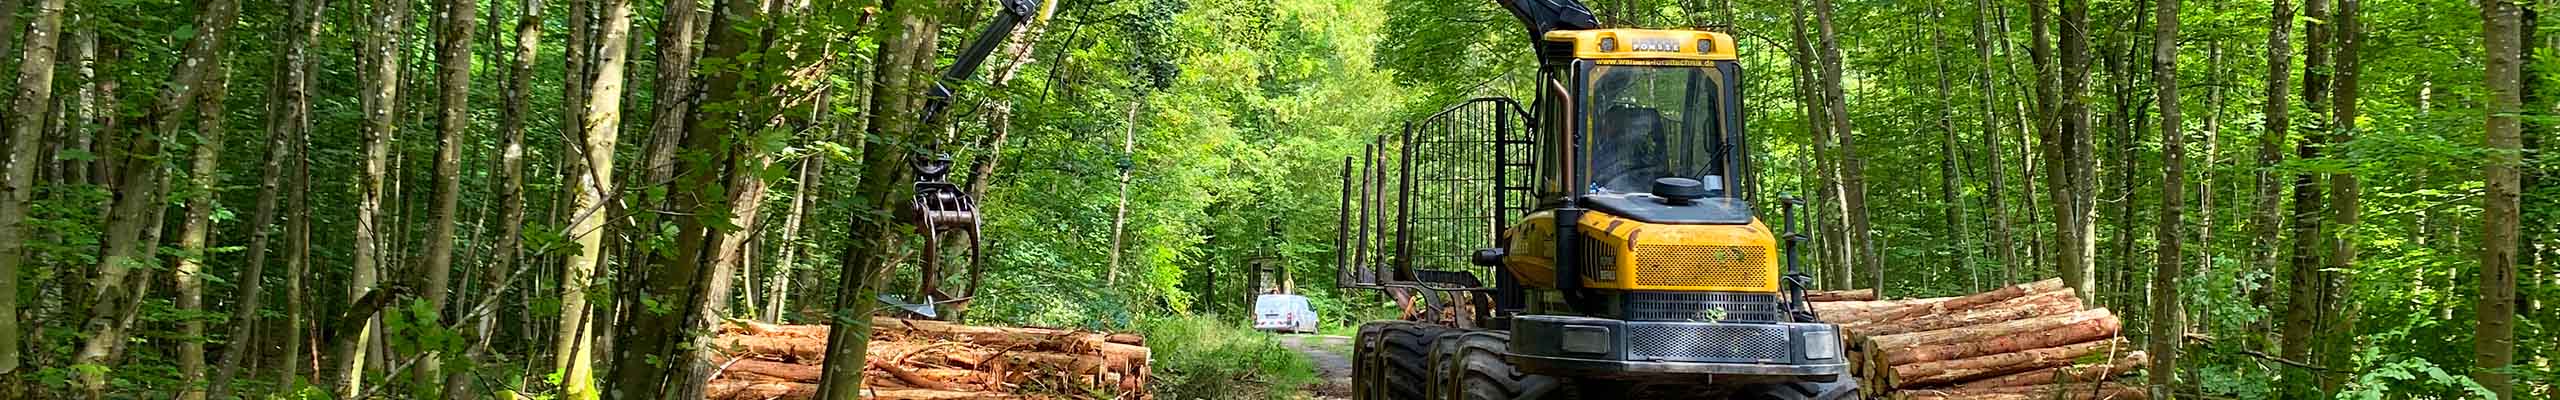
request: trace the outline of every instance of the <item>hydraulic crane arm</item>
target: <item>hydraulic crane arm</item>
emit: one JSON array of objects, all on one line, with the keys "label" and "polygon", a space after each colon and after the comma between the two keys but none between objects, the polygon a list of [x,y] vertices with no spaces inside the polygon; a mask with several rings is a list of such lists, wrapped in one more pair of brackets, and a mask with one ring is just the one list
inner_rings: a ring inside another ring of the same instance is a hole
[{"label": "hydraulic crane arm", "polygon": [[948,107],[955,92],[946,84],[970,80],[987,58],[1001,45],[1011,37],[1014,30],[1031,21],[1040,4],[1034,0],[998,0],[1000,9],[994,20],[987,25],[976,39],[958,55],[955,61],[925,93],[927,99],[921,114],[921,121],[927,126],[937,123],[942,112]]},{"label": "hydraulic crane arm", "polygon": [[1573,30],[1596,29],[1601,26],[1591,10],[1576,0],[1495,0],[1513,13],[1524,24],[1532,44],[1540,41],[1547,32],[1558,30]]}]

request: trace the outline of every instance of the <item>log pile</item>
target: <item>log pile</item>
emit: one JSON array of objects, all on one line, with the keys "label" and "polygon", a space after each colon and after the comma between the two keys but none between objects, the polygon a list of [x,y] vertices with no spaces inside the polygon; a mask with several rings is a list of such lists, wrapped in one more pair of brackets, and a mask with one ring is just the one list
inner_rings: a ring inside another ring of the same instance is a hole
[{"label": "log pile", "polygon": [[1840,325],[1845,334],[1853,373],[1872,397],[1908,400],[1963,399],[2049,399],[2138,400],[2148,398],[2140,386],[2116,382],[2148,366],[2148,356],[2118,335],[2123,323],[2106,308],[2083,309],[2081,299],[2056,278],[1963,296],[1917,299],[1877,300],[1873,291],[1808,292],[1809,304],[1823,320]]},{"label": "log pile", "polygon": [[[1091,398],[1146,399],[1151,354],[1141,336],[1053,329],[977,326],[935,321],[873,318],[874,331],[865,367],[864,398],[931,400],[984,399],[1068,399]],[[735,320],[723,327],[707,350],[720,368],[710,377],[705,389],[706,399],[813,399],[822,370],[829,328],[823,325],[777,325]]]}]

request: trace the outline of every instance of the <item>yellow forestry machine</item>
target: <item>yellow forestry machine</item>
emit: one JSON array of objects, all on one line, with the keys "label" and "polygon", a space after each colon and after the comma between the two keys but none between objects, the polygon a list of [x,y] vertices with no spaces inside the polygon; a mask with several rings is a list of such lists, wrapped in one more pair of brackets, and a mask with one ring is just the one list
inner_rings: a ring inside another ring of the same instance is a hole
[{"label": "yellow forestry machine", "polygon": [[1337,282],[1340,287],[1380,290],[1404,307],[1401,320],[1365,323],[1355,339],[1354,399],[1376,399],[1685,398],[1775,400],[1862,398],[1848,367],[1838,327],[1820,321],[1802,297],[1810,278],[1796,270],[1795,200],[1779,200],[1785,233],[1771,231],[1753,208],[1755,179],[1744,131],[1741,69],[1732,36],[1710,31],[1601,28],[1588,9],[1575,0],[1497,0],[1525,24],[1538,58],[1538,97],[1526,107],[1509,98],[1478,98],[1415,121],[1373,141],[1360,160],[1344,160]]}]

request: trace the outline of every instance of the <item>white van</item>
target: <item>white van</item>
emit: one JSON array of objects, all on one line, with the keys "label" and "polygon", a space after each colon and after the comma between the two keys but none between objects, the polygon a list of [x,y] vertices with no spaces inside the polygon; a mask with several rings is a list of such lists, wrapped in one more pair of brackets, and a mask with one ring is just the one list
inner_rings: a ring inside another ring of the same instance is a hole
[{"label": "white van", "polygon": [[1254,310],[1254,329],[1279,332],[1314,333],[1318,331],[1319,323],[1318,315],[1312,309],[1306,297],[1288,294],[1262,294],[1256,300]]}]

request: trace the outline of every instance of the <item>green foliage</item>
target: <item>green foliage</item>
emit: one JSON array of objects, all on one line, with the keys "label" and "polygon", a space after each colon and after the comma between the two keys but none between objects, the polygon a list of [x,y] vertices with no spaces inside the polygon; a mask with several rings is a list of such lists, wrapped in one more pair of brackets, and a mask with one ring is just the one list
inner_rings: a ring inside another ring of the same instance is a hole
[{"label": "green foliage", "polygon": [[1316,383],[1314,367],[1305,355],[1283,346],[1273,334],[1253,330],[1246,326],[1211,315],[1152,318],[1139,324],[1138,328],[1147,336],[1156,361],[1151,389],[1160,397],[1187,399],[1289,399],[1301,387]]}]

